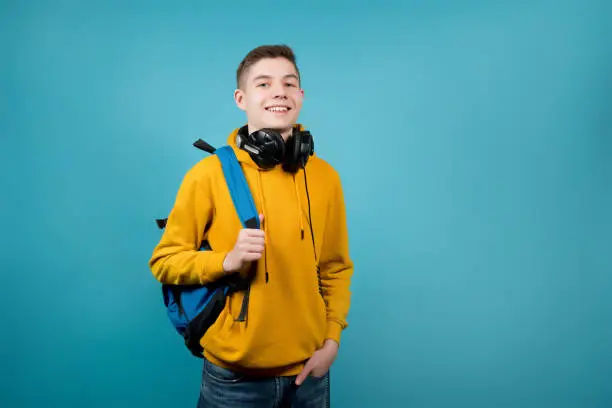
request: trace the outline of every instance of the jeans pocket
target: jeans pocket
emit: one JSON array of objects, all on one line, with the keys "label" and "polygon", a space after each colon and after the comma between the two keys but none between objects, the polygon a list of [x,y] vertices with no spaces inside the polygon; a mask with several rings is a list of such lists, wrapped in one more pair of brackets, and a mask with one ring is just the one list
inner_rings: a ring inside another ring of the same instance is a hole
[{"label": "jeans pocket", "polygon": [[245,378],[245,375],[219,366],[206,359],[205,358],[204,365],[205,376],[219,383],[228,383],[230,384],[239,382]]}]

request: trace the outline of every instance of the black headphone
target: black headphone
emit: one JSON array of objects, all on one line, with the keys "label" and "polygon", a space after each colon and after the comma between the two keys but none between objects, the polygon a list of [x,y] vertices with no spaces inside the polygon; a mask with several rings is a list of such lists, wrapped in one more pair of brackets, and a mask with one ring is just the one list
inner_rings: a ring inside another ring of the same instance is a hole
[{"label": "black headphone", "polygon": [[292,133],[288,138],[286,142],[278,132],[272,129],[266,128],[255,131],[249,134],[248,131],[248,124],[239,129],[236,139],[236,143],[238,147],[248,152],[255,163],[260,167],[264,169],[270,169],[281,163],[283,169],[288,172],[294,173],[305,166],[309,158],[314,152],[314,142],[310,132],[301,130],[295,125]]}]

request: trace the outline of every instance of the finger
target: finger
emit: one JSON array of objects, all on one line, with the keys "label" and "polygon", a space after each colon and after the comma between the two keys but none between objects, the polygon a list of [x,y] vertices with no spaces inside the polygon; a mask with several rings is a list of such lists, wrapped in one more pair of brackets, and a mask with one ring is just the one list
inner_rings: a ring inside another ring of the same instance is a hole
[{"label": "finger", "polygon": [[248,253],[243,256],[243,260],[246,261],[255,261],[261,259],[261,253]]},{"label": "finger", "polygon": [[264,245],[266,240],[262,237],[242,237],[237,241],[236,246],[239,248],[243,248],[252,245]]},{"label": "finger", "polygon": [[264,215],[262,212],[260,215],[259,213],[260,225],[263,226],[264,219]]},{"label": "finger", "polygon": [[259,229],[244,229],[244,236],[250,238],[257,237],[255,238],[262,237],[262,239],[265,235],[264,231]]},{"label": "finger", "polygon": [[243,241],[238,244],[237,247],[239,250],[247,252],[257,251],[261,251],[265,248],[265,243],[263,239],[259,240],[255,240]]},{"label": "finger", "polygon": [[240,244],[263,244],[264,242],[264,238],[262,235],[261,237],[257,236],[243,236],[239,241]]},{"label": "finger", "polygon": [[245,244],[240,248],[246,253],[262,253],[264,249],[264,245],[262,244]]}]

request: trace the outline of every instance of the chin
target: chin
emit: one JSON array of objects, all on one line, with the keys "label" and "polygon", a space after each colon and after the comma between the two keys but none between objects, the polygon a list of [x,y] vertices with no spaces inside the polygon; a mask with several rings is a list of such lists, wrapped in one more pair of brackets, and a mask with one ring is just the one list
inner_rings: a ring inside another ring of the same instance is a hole
[{"label": "chin", "polygon": [[270,121],[265,123],[263,127],[263,128],[267,128],[279,130],[285,130],[290,128],[294,126],[295,125],[295,121],[288,121],[284,120],[286,121]]}]

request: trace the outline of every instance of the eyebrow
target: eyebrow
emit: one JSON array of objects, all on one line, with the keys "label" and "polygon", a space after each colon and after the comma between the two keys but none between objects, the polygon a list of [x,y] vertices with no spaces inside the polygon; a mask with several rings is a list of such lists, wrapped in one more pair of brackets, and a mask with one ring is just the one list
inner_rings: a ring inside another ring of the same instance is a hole
[{"label": "eyebrow", "polygon": [[[263,74],[261,75],[259,75],[254,78],[253,81],[257,81],[263,79],[271,79],[271,76]],[[292,78],[299,81],[299,79],[297,75],[295,74],[288,74],[283,77],[284,79],[291,78]]]}]

